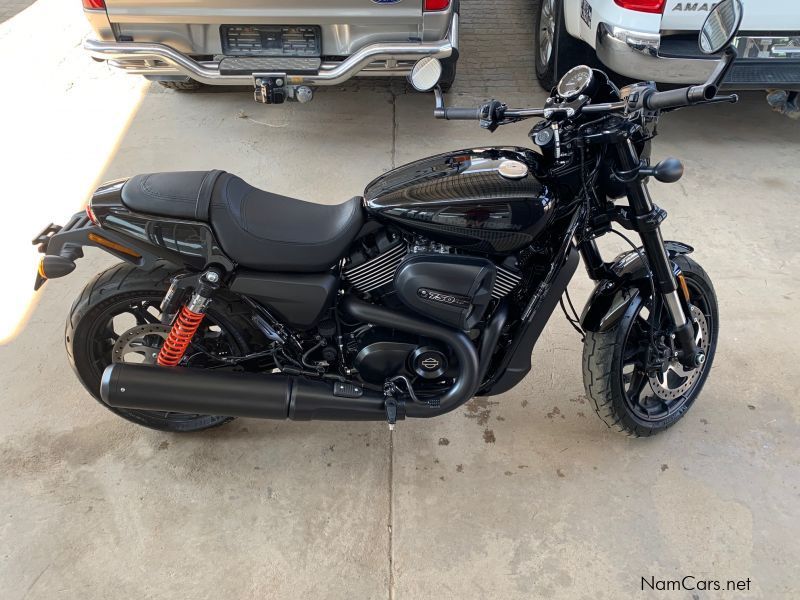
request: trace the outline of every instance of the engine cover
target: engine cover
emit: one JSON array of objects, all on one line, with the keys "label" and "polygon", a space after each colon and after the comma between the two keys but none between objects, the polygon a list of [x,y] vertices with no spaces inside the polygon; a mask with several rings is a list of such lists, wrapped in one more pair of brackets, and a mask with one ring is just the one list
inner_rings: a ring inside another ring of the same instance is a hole
[{"label": "engine cover", "polygon": [[407,307],[422,315],[458,329],[467,330],[471,329],[481,320],[491,299],[496,275],[495,264],[484,258],[448,255],[424,254],[412,256],[404,260],[396,270],[394,284],[398,296]]}]

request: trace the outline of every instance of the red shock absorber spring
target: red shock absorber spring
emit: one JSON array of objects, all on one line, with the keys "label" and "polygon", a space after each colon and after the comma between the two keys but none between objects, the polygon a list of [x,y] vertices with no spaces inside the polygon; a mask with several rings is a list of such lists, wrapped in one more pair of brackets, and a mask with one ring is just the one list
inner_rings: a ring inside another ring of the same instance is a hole
[{"label": "red shock absorber spring", "polygon": [[190,310],[187,306],[183,306],[171,329],[169,334],[159,353],[157,360],[158,365],[163,366],[176,366],[183,357],[191,341],[202,321],[204,317],[204,313],[200,313]]}]

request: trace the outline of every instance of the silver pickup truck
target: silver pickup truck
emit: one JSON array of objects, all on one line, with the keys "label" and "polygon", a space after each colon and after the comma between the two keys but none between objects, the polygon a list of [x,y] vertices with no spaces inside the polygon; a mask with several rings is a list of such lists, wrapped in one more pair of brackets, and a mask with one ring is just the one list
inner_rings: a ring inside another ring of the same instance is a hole
[{"label": "silver pickup truck", "polygon": [[288,98],[308,102],[313,96],[313,86],[338,85],[354,76],[406,76],[417,60],[427,56],[439,58],[443,63],[442,85],[445,89],[454,81],[458,54],[458,0],[82,0],[85,13],[95,33],[83,45],[93,57],[134,74],[139,74],[175,89],[195,89],[203,84],[228,86],[254,85],[256,101],[279,104]]}]

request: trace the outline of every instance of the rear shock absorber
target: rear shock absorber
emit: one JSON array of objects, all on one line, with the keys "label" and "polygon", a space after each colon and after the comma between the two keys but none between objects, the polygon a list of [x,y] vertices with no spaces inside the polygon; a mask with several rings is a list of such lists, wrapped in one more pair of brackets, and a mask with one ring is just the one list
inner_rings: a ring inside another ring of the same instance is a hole
[{"label": "rear shock absorber", "polygon": [[211,301],[213,294],[218,288],[220,276],[216,271],[208,271],[201,278],[198,286],[188,303],[182,307],[172,326],[169,334],[157,357],[157,364],[161,366],[177,366],[182,359],[187,349],[204,318],[207,307]]}]

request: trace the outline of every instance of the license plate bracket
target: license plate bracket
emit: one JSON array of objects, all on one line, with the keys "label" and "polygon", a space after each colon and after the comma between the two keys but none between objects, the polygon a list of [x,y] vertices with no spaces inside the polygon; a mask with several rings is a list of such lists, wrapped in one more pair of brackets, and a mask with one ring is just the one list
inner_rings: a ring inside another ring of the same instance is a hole
[{"label": "license plate bracket", "polygon": [[800,59],[800,36],[792,35],[766,35],[762,36],[739,36],[734,39],[734,44],[741,59],[764,59],[773,60]]},{"label": "license plate bracket", "polygon": [[223,52],[227,56],[300,57],[321,57],[321,27],[313,25],[221,25],[220,30]]}]

